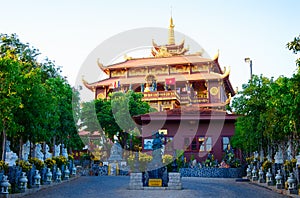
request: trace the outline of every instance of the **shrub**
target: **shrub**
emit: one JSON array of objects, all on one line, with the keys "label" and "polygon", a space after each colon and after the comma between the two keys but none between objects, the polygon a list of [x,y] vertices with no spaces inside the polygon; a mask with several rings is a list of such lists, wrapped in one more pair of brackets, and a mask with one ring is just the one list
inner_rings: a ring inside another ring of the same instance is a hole
[{"label": "shrub", "polygon": [[20,160],[21,161],[17,161],[16,165],[21,167],[23,172],[29,172],[27,171],[31,170],[32,166],[28,161]]},{"label": "shrub", "polygon": [[297,167],[296,166],[297,160],[293,158],[294,159],[289,160],[291,161],[287,160],[285,161],[284,166],[285,171],[292,172],[293,172],[293,169]]},{"label": "shrub", "polygon": [[68,162],[66,157],[62,156],[56,156],[58,157],[53,157],[53,160],[55,160],[57,165],[59,168],[63,165],[67,165]]},{"label": "shrub", "polygon": [[152,156],[145,153],[139,152],[139,165],[140,171],[144,172],[147,168],[148,163],[151,162],[153,157]]},{"label": "shrub", "polygon": [[0,160],[0,170],[5,172],[6,174],[8,171],[8,166],[9,168],[8,163],[4,162],[6,161]]},{"label": "shrub", "polygon": [[167,165],[173,162],[173,156],[168,154],[166,154],[162,156],[162,160],[164,165]]},{"label": "shrub", "polygon": [[272,162],[268,161],[270,160],[265,160],[262,165],[262,170],[264,171],[268,171],[270,167],[271,169],[272,167]]},{"label": "shrub", "polygon": [[70,153],[68,156],[68,160],[74,162],[74,158]]},{"label": "shrub", "polygon": [[52,169],[56,163],[56,161],[54,159],[48,158],[45,160],[45,164],[48,166],[46,167]]},{"label": "shrub", "polygon": [[35,165],[35,166],[37,170],[41,170],[44,166],[44,162],[43,161],[38,159],[39,158],[30,158],[29,160],[29,164],[30,163],[34,165]]}]

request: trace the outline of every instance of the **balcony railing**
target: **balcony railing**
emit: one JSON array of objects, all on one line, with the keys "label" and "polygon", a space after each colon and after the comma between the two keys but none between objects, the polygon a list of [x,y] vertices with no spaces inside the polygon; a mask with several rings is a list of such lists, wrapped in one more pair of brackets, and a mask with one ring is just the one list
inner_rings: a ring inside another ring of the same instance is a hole
[{"label": "balcony railing", "polygon": [[143,95],[144,93],[143,101],[147,101],[160,100],[171,100],[175,99],[179,101],[180,101],[180,98],[178,94],[174,91],[158,91],[154,92],[144,92]]},{"label": "balcony railing", "polygon": [[154,92],[144,92],[143,95],[144,93],[143,101],[156,101],[161,100],[159,101],[166,100],[177,100],[180,104],[184,104],[193,103],[193,104],[198,103],[208,103],[209,101],[209,100],[206,96],[200,97],[196,95],[192,96],[191,95],[187,93],[183,93],[179,94],[175,91],[156,91]]}]

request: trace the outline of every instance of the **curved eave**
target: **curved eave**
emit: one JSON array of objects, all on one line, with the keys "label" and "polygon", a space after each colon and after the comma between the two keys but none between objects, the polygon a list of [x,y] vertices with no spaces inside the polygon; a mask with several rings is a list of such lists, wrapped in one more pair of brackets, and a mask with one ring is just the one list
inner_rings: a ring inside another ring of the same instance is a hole
[{"label": "curved eave", "polygon": [[82,76],[82,82],[86,88],[87,88],[94,92],[95,90],[95,86],[93,82],[93,84],[89,84],[86,80],[84,80]]},{"label": "curved eave", "polygon": [[152,116],[154,115],[144,114],[146,115],[141,115],[140,118],[143,121],[161,121],[162,119],[173,120],[188,120],[186,121],[193,120],[231,120],[235,121],[238,117],[237,115],[205,115],[197,116],[190,114],[192,115],[167,115],[167,116],[162,115]]},{"label": "curved eave", "polygon": [[217,62],[218,62],[219,54],[219,49],[216,54],[214,56],[213,60]]},{"label": "curved eave", "polygon": [[110,70],[106,67],[104,67],[104,65],[99,61],[99,57],[97,60],[98,67],[106,74],[109,75]]},{"label": "curved eave", "polygon": [[163,120],[170,121],[189,121],[193,120],[198,121],[218,121],[224,121],[235,122],[239,116],[240,115],[234,114],[230,114],[226,113],[220,114],[210,114],[206,115],[198,114],[182,114],[170,115],[169,116],[167,112],[155,112],[157,113],[152,113],[135,116],[133,118],[136,123],[140,125],[146,125],[150,123],[148,122],[155,121],[159,121]]}]

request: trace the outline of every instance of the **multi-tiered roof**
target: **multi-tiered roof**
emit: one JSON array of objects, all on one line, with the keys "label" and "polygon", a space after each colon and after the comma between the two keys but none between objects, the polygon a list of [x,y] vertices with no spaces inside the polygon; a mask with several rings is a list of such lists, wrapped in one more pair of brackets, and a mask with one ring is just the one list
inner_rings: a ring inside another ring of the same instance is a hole
[{"label": "multi-tiered roof", "polygon": [[98,61],[98,66],[108,77],[104,79],[93,83],[89,83],[83,80],[84,85],[91,90],[95,92],[95,98],[107,98],[110,92],[119,91],[126,91],[130,89],[135,91],[144,93],[144,100],[150,102],[153,106],[159,110],[172,109],[182,105],[193,104],[199,104],[204,107],[210,107],[215,106],[223,108],[228,103],[230,99],[235,93],[229,80],[230,68],[228,67],[222,71],[218,61],[219,53],[216,54],[213,59],[203,57],[201,53],[187,54],[188,49],[184,47],[184,39],[178,46],[175,42],[173,18],[170,19],[168,44],[164,45],[158,45],[152,39],[152,57],[140,58],[136,58],[126,57],[125,61],[105,66]]}]

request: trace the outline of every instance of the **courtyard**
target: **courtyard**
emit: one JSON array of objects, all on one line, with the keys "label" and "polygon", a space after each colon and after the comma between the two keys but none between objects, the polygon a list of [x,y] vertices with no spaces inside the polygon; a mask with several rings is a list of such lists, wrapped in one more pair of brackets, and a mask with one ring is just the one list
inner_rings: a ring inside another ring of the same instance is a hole
[{"label": "courtyard", "polygon": [[211,197],[228,197],[232,198],[239,197],[273,197],[287,197],[269,189],[246,182],[238,182],[234,179],[216,178],[185,177],[182,178],[183,188],[182,190],[128,190],[129,177],[125,176],[82,176],[67,182],[41,190],[32,194],[25,195],[24,198],[34,198],[38,197],[51,198],[69,197],[76,198],[84,198],[103,197],[107,198],[111,197],[115,198],[120,197],[124,198],[135,197],[159,197],[163,198],[166,197],[181,198],[204,197],[208,198]]}]

